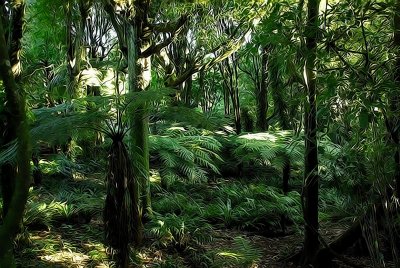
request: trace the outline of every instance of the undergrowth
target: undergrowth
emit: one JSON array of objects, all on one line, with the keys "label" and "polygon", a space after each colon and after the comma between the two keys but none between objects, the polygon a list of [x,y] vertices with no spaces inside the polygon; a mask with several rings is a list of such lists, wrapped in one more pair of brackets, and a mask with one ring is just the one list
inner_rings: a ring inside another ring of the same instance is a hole
[{"label": "undergrowth", "polygon": [[[145,225],[146,245],[132,253],[132,260],[137,266],[166,267],[252,267],[262,258],[262,254],[246,236],[236,236],[230,241],[223,241],[222,246],[217,248],[212,246],[222,242],[216,233],[233,231],[267,236],[284,235],[288,232],[299,232],[303,224],[301,207],[302,161],[303,147],[286,132],[251,134],[239,136],[212,136],[205,131],[188,128],[168,128],[158,135],[152,136],[150,141],[152,166],[152,200],[153,215],[149,217]],[[83,176],[63,176],[64,173],[82,174],[88,168],[84,166],[71,166],[70,158],[62,157],[41,162],[41,168],[46,178],[41,186],[31,189],[23,222],[24,226],[16,246],[22,248],[22,254],[19,258],[20,263],[34,255],[38,262],[48,259],[57,259],[59,255],[68,252],[78,254],[87,268],[100,263],[107,263],[103,240],[101,216],[103,210],[105,193],[103,178],[87,178]],[[335,185],[339,177],[345,175],[346,159],[342,159],[341,148],[327,141],[321,143],[321,176],[320,221],[342,220],[354,215],[355,208],[345,188]],[[282,188],[282,170],[289,162],[291,167],[290,190],[284,194]],[[221,178],[220,171],[224,165],[234,165],[238,172],[234,176]],[[254,171],[240,178],[240,168],[249,168]],[[232,157],[223,157],[228,149]],[[82,239],[88,241],[80,244],[75,240]],[[332,163],[340,164],[333,168]]]}]

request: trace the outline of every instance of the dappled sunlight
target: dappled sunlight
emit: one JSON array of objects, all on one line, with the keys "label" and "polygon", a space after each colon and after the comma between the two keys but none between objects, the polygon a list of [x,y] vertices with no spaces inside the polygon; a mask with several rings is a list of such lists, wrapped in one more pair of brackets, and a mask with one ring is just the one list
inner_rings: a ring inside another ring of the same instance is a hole
[{"label": "dappled sunlight", "polygon": [[60,263],[64,265],[67,265],[71,267],[78,267],[76,268],[86,267],[86,263],[89,258],[88,256],[81,253],[73,252],[69,250],[62,250],[54,254],[50,255],[48,255],[40,256],[40,259],[44,260],[50,263]]},{"label": "dappled sunlight", "polygon": [[[86,236],[81,235],[82,230],[76,227],[70,226],[63,226],[60,228],[53,228],[49,231],[30,231],[29,242],[29,247],[23,248],[21,254],[20,252],[21,257],[25,255],[28,256],[35,254],[35,259],[21,259],[20,263],[21,267],[37,267],[36,261],[37,263],[43,262],[47,263],[47,267],[59,267],[56,265],[61,265],[60,267],[72,267],[74,268],[89,267],[103,268],[108,267],[108,261],[105,249],[102,243],[96,242],[96,237],[90,237],[90,233]],[[38,267],[43,267],[39,263]]]},{"label": "dappled sunlight", "polygon": [[275,132],[267,132],[253,133],[242,135],[241,134],[238,138],[240,139],[253,140],[265,141],[276,142],[280,139],[290,137],[293,135],[293,131],[279,131]]}]

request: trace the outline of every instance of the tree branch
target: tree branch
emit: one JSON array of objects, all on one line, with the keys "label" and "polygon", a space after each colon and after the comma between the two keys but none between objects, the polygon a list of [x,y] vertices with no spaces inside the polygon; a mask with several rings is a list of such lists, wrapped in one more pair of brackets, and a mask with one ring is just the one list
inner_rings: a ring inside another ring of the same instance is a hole
[{"label": "tree branch", "polygon": [[104,9],[108,15],[115,31],[117,35],[120,49],[126,58],[127,58],[127,46],[125,38],[124,30],[117,18],[114,7],[109,1],[103,1],[104,5]]},{"label": "tree branch", "polygon": [[139,54],[139,57],[144,58],[146,58],[152,55],[159,53],[162,49],[171,44],[182,31],[184,27],[183,27],[186,23],[188,20],[188,16],[186,15],[182,15],[180,19],[175,24],[172,30],[170,31],[162,32],[164,33],[169,32],[171,33],[170,37],[169,37],[162,42],[158,44],[150,46],[149,48]]},{"label": "tree branch", "polygon": [[205,57],[199,61],[195,62],[190,66],[182,73],[174,79],[171,74],[168,79],[165,81],[165,85],[170,87],[174,87],[185,81],[190,76],[198,72],[203,70],[205,71],[211,68],[217,64],[221,62],[237,51],[242,45],[245,41],[246,37],[252,33],[252,29],[250,27],[241,37],[236,40],[232,41],[225,46],[225,50],[218,56],[214,57],[213,59],[209,61],[204,63],[202,60],[215,51],[219,50],[221,47],[221,45],[217,46],[216,48],[212,49],[210,53],[207,53]]}]

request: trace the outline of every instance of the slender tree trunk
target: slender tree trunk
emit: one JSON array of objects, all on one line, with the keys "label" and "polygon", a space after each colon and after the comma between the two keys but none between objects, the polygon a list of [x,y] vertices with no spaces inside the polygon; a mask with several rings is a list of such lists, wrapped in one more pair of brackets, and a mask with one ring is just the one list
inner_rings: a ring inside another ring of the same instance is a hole
[{"label": "slender tree trunk", "polygon": [[[234,111],[235,122],[236,134],[240,134],[242,130],[241,125],[241,117],[240,106],[239,95],[238,74],[238,58],[236,57],[236,53],[234,53],[230,56],[232,60],[232,64],[230,73],[232,74],[230,77],[231,92],[232,104]],[[226,63],[229,64],[229,62]]]},{"label": "slender tree trunk", "polygon": [[316,80],[315,65],[317,45],[318,22],[319,0],[308,0],[308,17],[306,31],[306,48],[307,53],[305,67],[305,77],[307,93],[307,100],[305,104],[305,162],[304,179],[303,194],[305,227],[304,250],[304,260],[303,264],[305,267],[309,265],[315,265],[314,261],[320,245],[318,235],[318,230],[319,226],[318,219],[318,190],[319,186],[318,163],[317,140],[317,122],[316,117],[317,113],[316,102]]},{"label": "slender tree trunk", "polygon": [[80,96],[79,87],[79,82],[81,71],[81,64],[83,57],[84,59],[85,50],[83,42],[86,23],[86,20],[89,14],[89,10],[90,6],[88,4],[81,0],[79,2],[80,19],[74,35],[73,30],[73,24],[72,15],[73,5],[74,1],[69,0],[66,4],[66,11],[67,21],[66,25],[67,31],[67,66],[69,77],[69,81],[68,88],[71,98],[76,98]]},{"label": "slender tree trunk", "polygon": [[287,114],[287,105],[284,99],[284,95],[282,91],[282,83],[279,71],[279,67],[277,61],[276,56],[271,54],[275,51],[275,47],[272,48],[270,48],[270,56],[269,54],[270,59],[268,60],[269,80],[270,90],[274,105],[274,112],[279,118],[280,127],[285,130],[290,128],[290,121]]},{"label": "slender tree trunk", "polygon": [[202,109],[204,113],[209,111],[209,93],[205,85],[205,73],[203,70],[199,72],[199,87],[200,91],[202,94],[201,102],[202,106]]},{"label": "slender tree trunk", "polygon": [[20,0],[12,2],[11,15],[11,21],[10,25],[11,29],[10,33],[9,56],[10,56],[11,66],[14,76],[15,81],[18,83],[20,82],[22,68],[21,70],[21,63],[20,56],[22,48],[22,44],[21,42],[23,34],[24,21],[23,20],[25,12],[25,1]]},{"label": "slender tree trunk", "polygon": [[192,104],[192,90],[193,80],[191,75],[185,82],[184,87],[184,101],[186,106],[190,107]]},{"label": "slender tree trunk", "polygon": [[134,223],[138,222],[138,207],[136,202],[138,194],[132,181],[136,178],[132,171],[132,162],[126,147],[122,140],[122,136],[115,137],[110,149],[108,170],[106,184],[107,195],[106,196],[106,202],[104,210],[104,214],[105,238],[108,245],[112,247],[115,252],[113,256],[119,268],[128,268],[129,263],[130,243],[137,243],[138,233],[142,230]]},{"label": "slender tree trunk", "polygon": [[239,96],[238,87],[235,87],[232,95],[232,99],[234,111],[234,118],[235,124],[236,134],[240,134],[242,130],[241,123],[241,113],[240,109]]},{"label": "slender tree trunk", "polygon": [[[129,18],[117,15],[115,12],[115,6],[110,3],[105,3],[105,9],[117,34],[121,52],[122,52],[128,63],[128,87],[130,93],[139,92],[145,90],[149,87],[151,80],[151,55],[145,57],[139,53],[150,47],[151,42],[152,33],[147,21],[150,4],[150,0],[138,0],[133,2],[133,6],[134,13]],[[130,138],[129,148],[135,176],[134,185],[134,191],[138,194],[135,201],[138,205],[140,214],[151,213],[151,203],[149,173],[149,153],[148,136],[149,126],[148,105],[145,103],[135,107],[135,110],[129,110],[128,117],[130,130],[129,134]],[[142,215],[139,215],[137,224],[139,229],[142,230]],[[141,231],[136,239],[139,245],[143,237],[143,232]]]},{"label": "slender tree trunk", "polygon": [[[11,5],[11,19],[9,24],[11,28],[9,34],[8,55],[10,55],[11,70],[16,83],[19,83],[21,74],[21,65],[20,56],[22,47],[21,42],[23,31],[23,27],[24,21],[23,21],[25,10],[25,2],[20,0],[21,1],[14,1]],[[15,187],[15,178],[17,173],[16,166],[11,163],[6,163],[1,166],[1,172],[0,182],[2,186],[3,206],[3,217],[7,214]],[[6,117],[5,124],[3,126],[4,130],[2,131],[3,135],[3,144],[5,145],[15,140],[17,136],[16,129],[9,127],[14,123],[8,120],[14,120],[12,117],[11,110],[6,107],[4,112]],[[4,32],[4,39],[6,36]]]},{"label": "slender tree trunk", "polygon": [[238,79],[238,63],[234,52],[228,59],[226,59],[220,63],[219,68],[223,79],[224,99],[225,115],[230,115],[230,101],[232,101],[232,105],[234,117],[234,122],[237,135],[241,133],[241,125],[239,96]]},{"label": "slender tree trunk", "polygon": [[218,67],[220,71],[222,78],[222,83],[224,106],[224,114],[225,116],[229,116],[231,114],[230,95],[230,90],[226,72],[226,70],[225,65],[227,61],[226,59],[219,64],[218,63]]},{"label": "slender tree trunk", "polygon": [[[131,141],[131,155],[133,163],[133,167],[134,181],[133,179],[134,202],[133,206],[138,207],[133,211],[139,214],[132,217],[138,220],[134,223],[137,230],[135,239],[135,244],[140,245],[143,237],[143,230],[142,219],[140,213],[140,199],[141,189],[140,185],[141,183],[140,179],[144,177],[143,170],[145,169],[143,161],[144,144],[144,121],[142,117],[139,117],[139,112],[142,116],[143,111],[130,111],[129,117],[131,128],[130,135]],[[128,81],[129,91],[133,93],[138,90],[138,71],[137,67],[138,55],[138,49],[136,45],[137,33],[135,26],[128,24],[127,26],[128,30],[127,35],[128,57]]]},{"label": "slender tree trunk", "polygon": [[267,131],[268,129],[267,115],[268,109],[268,68],[267,70],[268,62],[268,49],[264,46],[261,56],[261,81],[259,82],[257,98],[257,120],[256,125],[258,130],[263,131]]},{"label": "slender tree trunk", "polygon": [[400,13],[399,15],[400,7],[400,0],[396,0],[395,6],[394,21],[394,45],[396,56],[396,61],[394,77],[396,85],[396,90],[393,92],[391,92],[390,106],[391,116],[391,120],[390,124],[391,128],[390,131],[395,147],[395,153],[394,157],[395,165],[395,177],[396,193],[397,197],[400,197],[400,128],[398,127],[400,123],[400,115],[399,117],[400,109],[400,94],[399,96],[400,88]]},{"label": "slender tree trunk", "polygon": [[43,175],[40,169],[39,162],[39,157],[38,153],[33,153],[31,158],[34,166],[33,172],[32,177],[33,175],[33,181],[35,186],[39,186],[40,185],[42,181]]},{"label": "slender tree trunk", "polygon": [[[284,195],[288,195],[287,194],[289,191],[289,184],[291,173],[291,164],[289,156],[284,156],[287,158],[282,170],[282,190]],[[283,214],[282,216],[281,214],[281,225],[283,233],[287,232],[286,231],[286,227],[287,219],[288,219],[287,215]]]},{"label": "slender tree trunk", "polygon": [[287,162],[284,164],[282,172],[282,189],[284,194],[286,195],[289,191],[289,184],[291,173],[291,166],[290,159],[287,155]]},{"label": "slender tree trunk", "polygon": [[[149,117],[148,104],[144,103],[139,105],[132,117],[131,126],[131,137],[135,162],[134,166],[140,185],[141,200],[144,216],[152,213],[151,206],[151,197],[149,175]],[[135,1],[135,8],[136,12],[134,29],[136,37],[135,39],[136,45],[135,64],[136,72],[134,77],[131,78],[136,80],[131,82],[129,90],[133,92],[138,92],[147,90],[150,85],[152,77],[151,70],[151,56],[147,57],[139,57],[138,53],[145,50],[151,46],[151,31],[147,24],[148,12],[150,1]],[[134,60],[130,55],[130,60]]]},{"label": "slender tree trunk", "polygon": [[[19,95],[18,84],[17,86],[11,66],[12,61],[8,54],[3,25],[3,17],[0,20],[0,75],[3,81],[3,86],[5,90],[6,109],[8,112],[8,119],[7,131],[14,133],[18,141],[17,158],[18,172],[14,178],[9,178],[15,180],[15,186],[7,213],[3,219],[3,223],[0,227],[0,267],[4,267],[11,268],[15,267],[15,263],[13,255],[13,243],[16,235],[19,229],[19,225],[22,219],[25,206],[28,196],[30,181],[30,161],[31,151],[30,147],[27,120],[25,112],[25,99]],[[23,1],[19,1],[18,3],[23,3]]]},{"label": "slender tree trunk", "polygon": [[224,112],[225,116],[229,116],[231,113],[230,99],[229,90],[228,86],[224,84],[223,86],[224,102]]}]

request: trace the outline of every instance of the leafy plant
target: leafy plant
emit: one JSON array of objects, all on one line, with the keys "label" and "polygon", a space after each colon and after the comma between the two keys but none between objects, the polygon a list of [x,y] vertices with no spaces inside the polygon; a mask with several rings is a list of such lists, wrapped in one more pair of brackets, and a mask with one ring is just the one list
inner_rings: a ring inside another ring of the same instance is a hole
[{"label": "leafy plant", "polygon": [[197,200],[185,194],[178,193],[174,192],[172,193],[168,192],[164,192],[156,197],[153,204],[153,210],[161,214],[172,213],[178,215],[192,215],[194,216],[201,215],[205,205],[201,200]]},{"label": "leafy plant", "polygon": [[147,226],[147,228],[150,236],[154,238],[157,245],[165,247],[171,246],[179,250],[183,250],[190,246],[191,247],[202,245],[212,240],[212,228],[203,218],[184,214],[179,216],[175,214],[168,213],[164,215],[155,212]]},{"label": "leafy plant", "polygon": [[302,221],[300,199],[300,194],[296,192],[290,192],[286,195],[282,194],[279,190],[273,187],[261,185],[247,185],[240,183],[232,183],[230,184],[221,186],[215,193],[217,201],[209,205],[205,210],[204,217],[210,221],[223,223],[228,227],[237,226],[241,228],[247,228],[274,232],[281,228],[281,220],[284,215],[291,223],[300,224]]},{"label": "leafy plant", "polygon": [[176,128],[171,128],[165,131],[164,135],[156,135],[150,136],[150,153],[153,160],[162,163],[161,171],[162,183],[166,184],[171,183],[178,178],[183,178],[193,182],[207,181],[207,175],[209,170],[218,174],[219,170],[214,161],[222,161],[218,154],[221,148],[221,144],[214,138],[210,136],[202,134],[199,130],[194,129]]}]

